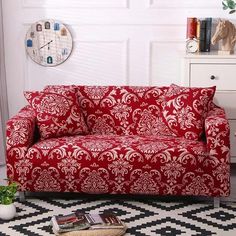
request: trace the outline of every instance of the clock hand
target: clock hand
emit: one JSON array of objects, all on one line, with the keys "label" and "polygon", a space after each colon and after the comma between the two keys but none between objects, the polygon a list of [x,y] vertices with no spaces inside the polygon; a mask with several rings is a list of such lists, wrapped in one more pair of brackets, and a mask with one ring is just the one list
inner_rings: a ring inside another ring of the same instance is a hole
[{"label": "clock hand", "polygon": [[52,40],[50,41],[44,45],[39,48],[40,49],[41,49],[48,45],[52,42],[54,41]]}]

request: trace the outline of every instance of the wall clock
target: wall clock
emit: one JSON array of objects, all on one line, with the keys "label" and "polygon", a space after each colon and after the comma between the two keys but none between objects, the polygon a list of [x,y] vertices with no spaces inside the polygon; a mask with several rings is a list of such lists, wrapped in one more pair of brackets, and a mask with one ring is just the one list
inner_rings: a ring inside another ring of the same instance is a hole
[{"label": "wall clock", "polygon": [[25,43],[27,52],[31,59],[35,62],[43,66],[55,66],[60,64],[67,60],[71,53],[73,45],[71,33],[65,25],[60,22],[56,20],[51,20],[41,20],[31,25],[26,35]]}]

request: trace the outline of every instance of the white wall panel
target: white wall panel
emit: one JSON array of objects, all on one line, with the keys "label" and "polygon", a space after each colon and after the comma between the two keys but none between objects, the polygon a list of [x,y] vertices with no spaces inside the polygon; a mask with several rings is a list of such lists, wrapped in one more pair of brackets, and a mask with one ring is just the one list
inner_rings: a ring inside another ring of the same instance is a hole
[{"label": "white wall panel", "polygon": [[[180,84],[180,82],[181,68],[180,63],[176,63],[176,61],[180,62],[182,57],[182,52],[184,49],[185,43],[181,41],[160,41],[158,42],[151,42],[150,47],[151,57],[150,55],[151,60],[150,65],[150,84],[159,85],[169,85],[172,83]],[[163,54],[165,55],[163,58]]]},{"label": "white wall panel", "polygon": [[[6,70],[8,93],[8,103],[10,116],[16,113],[26,102],[23,96],[23,90],[34,89],[41,89],[47,84],[92,84],[103,85],[108,84],[153,85],[167,85],[173,82],[180,83],[180,50],[184,50],[186,30],[186,18],[190,16],[203,17],[207,16],[229,18],[228,12],[222,10],[221,1],[211,0],[173,0],[169,1],[163,0],[37,0],[3,0],[3,9]],[[74,49],[70,58],[64,63],[56,67],[50,68],[42,67],[31,61],[26,54],[24,44],[25,35],[28,28],[33,22],[46,18],[51,18],[59,20],[66,24],[72,33],[74,42]],[[235,14],[229,17],[236,19]]]},{"label": "white wall panel", "polygon": [[[41,66],[36,64],[29,59],[27,63],[26,80],[26,90],[33,90],[42,89],[47,84],[62,84],[99,85],[120,85],[127,84],[128,77],[127,73],[128,61],[127,63],[128,51],[128,41],[75,41],[73,52],[70,58],[59,67],[59,66],[47,68],[43,70]],[[36,74],[40,74],[40,76],[33,76]]]},{"label": "white wall panel", "polygon": [[114,8],[124,8],[128,7],[129,0],[65,0],[48,0],[50,1],[44,0],[22,0],[22,3],[23,7],[28,8]]},{"label": "white wall panel", "polygon": [[212,9],[214,8],[218,9],[221,2],[219,4],[219,1],[215,0],[175,0],[168,1],[166,0],[149,0],[150,7],[153,8],[166,8],[164,9],[173,8],[189,8],[193,9],[193,8],[197,9],[201,9],[201,8],[205,9],[208,8]]}]

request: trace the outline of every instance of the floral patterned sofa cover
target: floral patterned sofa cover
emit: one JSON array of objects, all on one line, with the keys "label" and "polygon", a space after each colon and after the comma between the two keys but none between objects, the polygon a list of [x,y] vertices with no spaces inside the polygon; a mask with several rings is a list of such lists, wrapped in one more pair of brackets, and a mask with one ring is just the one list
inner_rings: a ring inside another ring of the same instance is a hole
[{"label": "floral patterned sofa cover", "polygon": [[217,197],[228,196],[230,192],[229,137],[229,125],[223,109],[214,105],[212,101],[216,87],[204,88],[195,88],[181,87],[173,84],[168,87],[97,86],[78,86],[74,85],[66,86],[46,86],[43,91],[24,92],[29,104],[7,122],[6,134],[7,138],[7,174],[9,178],[20,183],[20,191],[39,192],[43,191],[58,192],[76,192],[94,194],[140,194],[163,195],[199,195]]}]

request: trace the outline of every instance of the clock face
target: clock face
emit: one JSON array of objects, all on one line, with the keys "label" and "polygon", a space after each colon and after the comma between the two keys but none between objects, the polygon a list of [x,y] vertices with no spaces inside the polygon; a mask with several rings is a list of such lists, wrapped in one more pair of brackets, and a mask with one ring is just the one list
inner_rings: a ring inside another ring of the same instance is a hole
[{"label": "clock face", "polygon": [[187,52],[192,53],[197,52],[199,47],[198,41],[193,39],[189,39],[186,43],[186,48]]},{"label": "clock face", "polygon": [[72,41],[72,37],[70,32],[65,25],[55,20],[41,20],[31,25],[27,33],[25,42],[26,46],[26,50],[31,59],[37,63],[43,66],[55,66],[60,64],[64,62],[70,56],[72,49],[73,44]]}]

